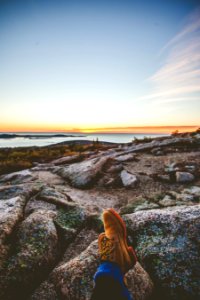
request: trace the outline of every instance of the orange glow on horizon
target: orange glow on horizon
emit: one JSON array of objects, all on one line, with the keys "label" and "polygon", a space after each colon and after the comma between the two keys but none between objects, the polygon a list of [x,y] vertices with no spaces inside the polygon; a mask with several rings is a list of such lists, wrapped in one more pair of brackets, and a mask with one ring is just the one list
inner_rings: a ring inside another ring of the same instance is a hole
[{"label": "orange glow on horizon", "polygon": [[0,132],[50,132],[81,133],[163,133],[168,134],[175,130],[177,130],[180,132],[189,132],[194,131],[198,128],[200,127],[200,126],[190,126],[192,125],[186,126],[144,126],[136,127],[138,126],[126,127],[116,127],[86,128],[69,128],[69,127],[64,129],[64,126],[61,127],[63,128],[59,128],[51,126],[18,126],[14,126],[10,125],[12,126],[0,126]]},{"label": "orange glow on horizon", "polygon": [[103,128],[96,128],[86,129],[82,129],[81,132],[88,133],[166,133],[166,134],[170,133],[175,130],[177,130],[180,132],[189,132],[194,131],[199,127],[197,126],[143,126],[139,127],[123,127]]}]

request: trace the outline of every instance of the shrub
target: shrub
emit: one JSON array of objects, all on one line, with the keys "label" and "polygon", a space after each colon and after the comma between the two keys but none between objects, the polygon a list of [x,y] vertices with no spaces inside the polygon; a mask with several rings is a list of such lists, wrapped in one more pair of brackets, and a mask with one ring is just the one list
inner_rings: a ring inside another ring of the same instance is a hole
[{"label": "shrub", "polygon": [[179,134],[179,130],[175,130],[170,134],[173,136],[175,136]]}]

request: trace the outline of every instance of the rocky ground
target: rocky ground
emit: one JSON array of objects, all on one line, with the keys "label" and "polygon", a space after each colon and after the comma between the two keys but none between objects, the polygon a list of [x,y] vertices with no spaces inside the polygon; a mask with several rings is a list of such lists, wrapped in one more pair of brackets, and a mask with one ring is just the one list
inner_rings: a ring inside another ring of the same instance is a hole
[{"label": "rocky ground", "polygon": [[81,300],[90,300],[93,284],[92,278],[99,262],[97,242],[98,234],[103,231],[101,216],[103,209],[112,207],[122,214],[127,225],[130,243],[136,250],[139,262],[126,275],[129,288],[135,300],[152,299],[166,299],[197,300],[200,296],[200,133],[184,134],[142,142],[136,141],[132,144],[116,147],[103,151],[91,151],[77,160],[77,156],[63,157],[46,164],[38,164],[30,169],[0,176],[0,299],[5,300],[23,299],[56,300],[64,299]]}]

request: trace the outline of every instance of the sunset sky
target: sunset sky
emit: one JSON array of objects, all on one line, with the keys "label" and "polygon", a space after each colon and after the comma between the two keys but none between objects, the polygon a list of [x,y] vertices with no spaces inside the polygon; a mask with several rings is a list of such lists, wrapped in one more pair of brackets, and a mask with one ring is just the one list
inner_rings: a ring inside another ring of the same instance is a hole
[{"label": "sunset sky", "polygon": [[135,0],[103,0],[99,1],[75,0],[56,1],[34,0],[17,1],[11,0],[0,0],[0,131],[51,131],[49,130],[127,132],[134,131],[134,127],[152,127],[148,130],[155,132],[155,126],[173,126],[177,128],[181,126],[200,126],[200,11],[199,0]]}]

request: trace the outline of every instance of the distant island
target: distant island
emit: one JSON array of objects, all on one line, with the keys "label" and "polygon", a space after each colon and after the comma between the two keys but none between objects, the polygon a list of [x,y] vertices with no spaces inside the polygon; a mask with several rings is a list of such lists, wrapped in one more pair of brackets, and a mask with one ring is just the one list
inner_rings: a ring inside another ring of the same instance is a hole
[{"label": "distant island", "polygon": [[60,138],[67,137],[84,137],[84,135],[80,135],[58,134],[38,134],[11,134],[3,133],[1,134],[0,135],[0,139],[12,139],[20,137],[22,138],[33,139],[55,138],[60,137]]}]

